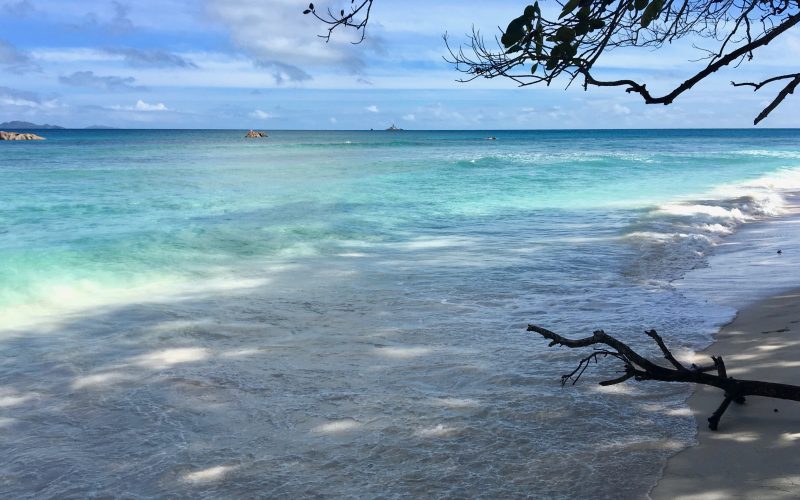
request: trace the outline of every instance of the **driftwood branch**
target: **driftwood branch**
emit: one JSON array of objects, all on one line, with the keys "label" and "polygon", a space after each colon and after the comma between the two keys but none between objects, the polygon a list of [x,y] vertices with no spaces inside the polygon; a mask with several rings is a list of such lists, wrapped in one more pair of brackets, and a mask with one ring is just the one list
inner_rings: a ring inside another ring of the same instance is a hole
[{"label": "driftwood branch", "polygon": [[[601,358],[611,357],[620,360],[624,367],[624,375],[614,379],[600,382],[604,386],[613,385],[624,382],[632,378],[638,381],[651,380],[657,381],[693,383],[712,386],[724,390],[724,399],[720,406],[708,419],[710,430],[717,430],[721,418],[731,402],[744,403],[746,395],[800,401],[800,386],[752,380],[741,380],[729,377],[722,357],[712,356],[713,365],[703,366],[692,365],[689,369],[678,361],[655,330],[645,332],[658,346],[664,357],[673,367],[666,367],[649,360],[636,352],[626,344],[601,330],[595,331],[592,336],[579,339],[572,339],[561,336],[547,329],[534,325],[528,325],[528,331],[537,333],[550,341],[550,346],[564,346],[570,348],[597,346],[592,354],[580,360],[577,368],[570,373],[562,376],[562,385],[571,381],[574,385],[591,363],[596,362]],[[709,373],[716,371],[716,375]]]}]

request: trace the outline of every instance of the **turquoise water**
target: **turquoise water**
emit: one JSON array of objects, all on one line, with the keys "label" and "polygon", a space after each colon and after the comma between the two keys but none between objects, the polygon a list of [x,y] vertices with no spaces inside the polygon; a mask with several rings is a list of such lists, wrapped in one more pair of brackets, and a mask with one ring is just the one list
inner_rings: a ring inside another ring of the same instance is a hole
[{"label": "turquoise water", "polygon": [[[693,440],[693,420],[680,410],[684,387],[626,386],[600,395],[592,381],[562,391],[557,379],[576,356],[551,350],[523,332],[528,321],[581,334],[601,327],[639,343],[640,332],[653,326],[684,349],[702,344],[733,310],[679,292],[673,284],[691,269],[706,266],[717,245],[748,222],[781,215],[786,191],[800,188],[800,130],[383,132],[272,132],[267,140],[246,141],[240,131],[47,131],[45,143],[0,144],[0,343],[6,357],[2,367],[5,394],[2,468],[6,495],[106,494],[295,495],[418,496],[458,495],[643,496],[658,474],[665,457]],[[613,474],[636,471],[635,482]],[[569,480],[558,477],[565,467],[574,471]]]}]

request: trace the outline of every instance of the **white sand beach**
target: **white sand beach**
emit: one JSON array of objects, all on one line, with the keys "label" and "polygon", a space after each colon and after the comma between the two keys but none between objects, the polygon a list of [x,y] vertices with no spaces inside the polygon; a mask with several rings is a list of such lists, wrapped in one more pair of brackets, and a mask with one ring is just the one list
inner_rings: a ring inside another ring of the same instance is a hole
[{"label": "white sand beach", "polygon": [[[719,389],[699,387],[688,402],[698,421],[698,445],[680,452],[669,460],[662,478],[651,493],[652,499],[685,499],[706,500],[740,498],[757,499],[777,499],[800,498],[800,402],[750,397],[744,405],[732,405],[722,418],[719,431],[709,431],[706,419],[722,401]],[[697,361],[710,355],[723,355],[730,376],[734,377],[795,384],[800,382],[800,289],[760,301],[742,309],[735,320],[718,334],[716,343],[703,352],[696,355]]]}]

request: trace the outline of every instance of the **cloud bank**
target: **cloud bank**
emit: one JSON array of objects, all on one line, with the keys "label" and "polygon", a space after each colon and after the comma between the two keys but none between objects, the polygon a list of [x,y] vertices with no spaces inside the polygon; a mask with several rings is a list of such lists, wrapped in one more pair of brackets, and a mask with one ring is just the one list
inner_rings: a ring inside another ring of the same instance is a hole
[{"label": "cloud bank", "polygon": [[327,44],[317,36],[323,28],[310,16],[304,16],[301,12],[304,5],[294,0],[276,0],[266,3],[261,0],[240,0],[234,3],[223,0],[205,0],[208,14],[220,23],[228,33],[235,45],[248,54],[259,67],[272,69],[277,82],[290,81],[297,82],[311,79],[306,67],[335,67],[351,73],[358,73],[364,69],[363,50],[367,45],[354,49],[351,43],[353,34],[343,31]]},{"label": "cloud bank", "polygon": [[198,66],[193,62],[185,58],[170,52],[158,49],[116,48],[110,48],[105,51],[110,54],[122,56],[125,63],[131,67],[144,68],[150,67],[161,68],[197,68]]},{"label": "cloud bank", "polygon": [[92,88],[111,91],[134,91],[143,90],[144,87],[132,85],[136,80],[132,77],[106,76],[95,75],[92,71],[80,71],[67,76],[63,76],[59,77],[59,81],[63,84],[78,87]]},{"label": "cloud bank", "polygon": [[19,49],[7,41],[0,39],[0,65],[5,69],[14,73],[23,73],[41,70],[38,66],[27,53]]}]

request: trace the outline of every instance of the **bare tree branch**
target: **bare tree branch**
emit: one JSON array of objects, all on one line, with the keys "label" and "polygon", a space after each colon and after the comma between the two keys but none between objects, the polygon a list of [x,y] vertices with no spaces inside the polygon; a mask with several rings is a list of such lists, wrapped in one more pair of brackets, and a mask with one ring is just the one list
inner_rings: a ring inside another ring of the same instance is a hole
[{"label": "bare tree branch", "polygon": [[[670,382],[692,383],[712,386],[724,390],[724,399],[721,405],[708,419],[710,430],[718,430],[719,421],[731,402],[744,403],[746,395],[800,401],[800,386],[752,380],[739,380],[728,376],[722,357],[712,357],[713,366],[688,369],[676,360],[655,330],[644,332],[655,341],[666,358],[676,368],[667,368],[650,361],[637,353],[626,344],[600,330],[594,332],[592,336],[580,339],[572,339],[561,336],[547,329],[534,325],[529,325],[527,330],[538,334],[550,341],[550,346],[564,346],[570,348],[580,348],[599,345],[604,345],[611,349],[600,348],[588,356],[580,360],[578,367],[570,373],[562,376],[562,385],[569,381],[576,383],[592,361],[597,362],[599,358],[611,357],[620,360],[623,364],[625,374],[613,380],[600,382],[600,385],[612,385],[624,382],[631,378],[640,381],[648,380]],[[717,375],[706,373],[716,369]]]},{"label": "bare tree branch", "polygon": [[770,104],[758,115],[754,121],[754,125],[756,125],[765,118],[790,94],[792,94],[800,82],[800,72],[791,74],[781,75],[770,78],[758,83],[752,82],[740,82],[742,83],[730,82],[734,86],[752,86],[754,91],[758,91],[764,86],[779,80],[790,79],[792,80],[784,87]]},{"label": "bare tree branch", "polygon": [[[303,11],[303,14],[311,14],[317,19],[328,26],[326,35],[318,35],[328,42],[336,28],[341,27],[351,28],[361,32],[360,39],[352,43],[357,44],[362,43],[366,36],[366,28],[368,24],[373,3],[373,0],[361,0],[356,5],[355,0],[351,0],[349,12],[343,9],[338,13],[334,13],[330,8],[326,9],[326,14],[319,15],[314,4],[310,3],[307,9]],[[358,17],[363,13],[363,17]]]},{"label": "bare tree branch", "polygon": [[[550,85],[563,76],[568,85],[582,75],[584,87],[626,87],[625,92],[639,94],[646,104],[672,104],[675,99],[724,67],[739,65],[754,58],[757,51],[800,24],[800,0],[565,0],[557,20],[544,17],[537,1],[526,7],[522,16],[512,20],[490,48],[477,29],[473,28],[466,44],[452,48],[446,35],[447,60],[466,75],[457,81],[469,82],[478,78],[507,78],[521,86]],[[692,76],[660,96],[653,95],[644,83],[627,78],[606,81],[596,77],[594,70],[602,55],[621,47],[658,48],[686,37],[696,40],[709,40],[717,48],[700,48],[707,63]],[[307,11],[328,26],[327,41],[338,26],[349,27],[360,31],[362,41],[374,0],[351,0],[350,10],[319,15],[312,4]],[[764,108],[753,123],[758,124],[789,96],[799,84],[791,74],[767,79],[755,88],[780,79],[792,78],[769,105]]]},{"label": "bare tree branch", "polygon": [[[671,104],[675,98],[718,70],[757,48],[767,45],[777,37],[796,25],[800,22],[800,13],[790,17],[783,23],[763,36],[721,57],[678,86],[670,92],[660,97],[653,97],[643,84],[639,84],[631,80],[603,81],[597,80],[590,75],[588,69],[580,69],[584,75],[588,84],[598,86],[628,86],[627,92],[634,92],[640,94],[647,104]],[[780,99],[766,114],[762,111],[764,117],[785,98],[785,94]],[[763,118],[760,114],[754,123],[756,124]],[[796,82],[786,94],[791,93],[794,89]]]}]

